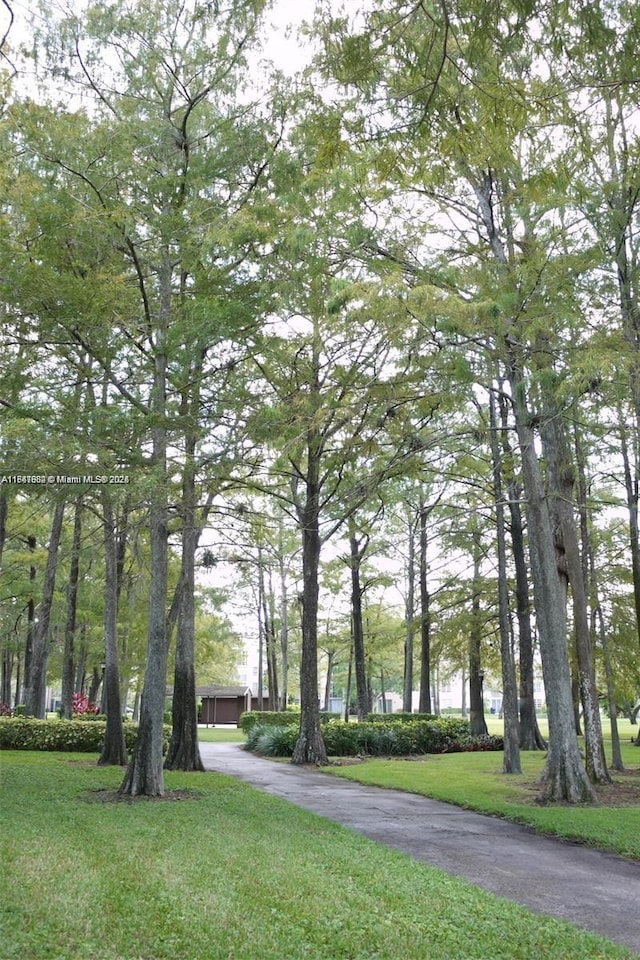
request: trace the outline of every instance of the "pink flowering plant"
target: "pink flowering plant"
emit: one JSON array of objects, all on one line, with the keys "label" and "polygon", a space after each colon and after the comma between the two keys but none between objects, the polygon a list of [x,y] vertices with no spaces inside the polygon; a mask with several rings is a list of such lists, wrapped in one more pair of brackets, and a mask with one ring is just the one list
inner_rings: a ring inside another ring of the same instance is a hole
[{"label": "pink flowering plant", "polygon": [[74,716],[78,716],[90,714],[98,714],[100,708],[90,702],[87,695],[77,692],[73,694],[72,703],[72,711]]}]

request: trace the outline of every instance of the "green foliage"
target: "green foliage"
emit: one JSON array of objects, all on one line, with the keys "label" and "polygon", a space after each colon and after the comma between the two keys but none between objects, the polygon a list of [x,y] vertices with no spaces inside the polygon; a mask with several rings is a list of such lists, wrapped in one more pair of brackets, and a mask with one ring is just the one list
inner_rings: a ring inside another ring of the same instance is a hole
[{"label": "green foliage", "polygon": [[[331,756],[398,756],[503,750],[503,738],[498,736],[474,737],[470,735],[468,722],[457,718],[437,718],[431,721],[388,720],[384,723],[380,722],[347,723],[340,720],[332,720],[323,725],[323,736],[327,752]],[[246,750],[267,756],[291,756],[298,736],[298,728],[284,723],[279,726],[255,724],[247,737]]]},{"label": "green foliage", "polygon": [[369,713],[366,718],[368,723],[385,722],[392,720],[395,722],[414,722],[419,720],[424,721],[430,721],[439,719],[437,714],[402,712],[396,712],[392,714],[376,713]]},{"label": "green foliage", "polygon": [[[0,718],[0,749],[51,751],[66,751],[96,753],[100,752],[106,731],[106,720],[102,718],[66,721],[54,720],[41,720],[23,717]],[[125,723],[124,728],[127,750],[132,751],[137,740],[138,724]],[[170,726],[165,725],[164,730],[165,750],[168,745],[171,734]]]},{"label": "green foliage", "polygon": [[[248,711],[242,714],[239,721],[239,727],[247,735],[254,729],[256,725],[263,726],[293,726],[298,727],[300,723],[300,710],[287,710],[286,712],[268,711]],[[339,719],[339,714],[321,711],[320,716],[321,723],[325,723],[331,720]]]},{"label": "green foliage", "polygon": [[299,725],[300,721],[300,716],[299,712],[253,711],[247,711],[240,716],[239,723],[240,729],[247,735],[258,725],[262,726],[275,725],[282,726],[295,725]]}]

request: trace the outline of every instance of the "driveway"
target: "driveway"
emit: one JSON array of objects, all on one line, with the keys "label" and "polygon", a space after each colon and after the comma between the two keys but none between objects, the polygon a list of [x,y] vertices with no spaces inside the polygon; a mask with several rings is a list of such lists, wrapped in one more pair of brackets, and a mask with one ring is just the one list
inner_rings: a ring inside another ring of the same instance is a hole
[{"label": "driveway", "polygon": [[370,838],[473,883],[501,897],[517,902],[533,911],[561,919],[622,944],[640,956],[640,864],[576,844],[537,835],[527,827],[412,794],[357,784],[302,767],[270,761],[246,752],[236,743],[199,743],[205,769],[231,775],[255,787],[360,832]]}]

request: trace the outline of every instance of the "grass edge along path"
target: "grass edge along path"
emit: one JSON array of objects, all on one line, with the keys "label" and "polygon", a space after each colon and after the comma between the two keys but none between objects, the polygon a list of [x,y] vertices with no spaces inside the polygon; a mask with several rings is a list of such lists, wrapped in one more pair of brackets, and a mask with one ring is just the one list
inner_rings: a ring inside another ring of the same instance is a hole
[{"label": "grass edge along path", "polygon": [[400,960],[411,956],[433,960],[588,960],[632,957],[625,949],[557,920],[540,917],[324,819],[223,775],[166,773],[169,791],[191,791],[163,801],[107,802],[103,791],[115,791],[123,774],[119,768],[99,768],[88,755],[5,752],[0,757],[2,772],[2,960],[242,960],[253,955],[261,960]]},{"label": "grass edge along path", "polygon": [[[536,783],[544,763],[544,753],[524,751],[521,755],[523,775],[506,775],[502,773],[502,752],[493,753],[449,754],[408,759],[397,758],[387,759],[375,758],[354,763],[344,762],[324,768],[323,772],[369,785],[415,793],[472,810],[525,824],[540,833],[590,845],[628,858],[640,860],[640,807],[636,805],[541,805],[536,802]],[[640,749],[629,744],[623,750],[627,771],[621,775],[613,773],[614,779],[623,786],[632,783],[636,789],[640,786]]]}]

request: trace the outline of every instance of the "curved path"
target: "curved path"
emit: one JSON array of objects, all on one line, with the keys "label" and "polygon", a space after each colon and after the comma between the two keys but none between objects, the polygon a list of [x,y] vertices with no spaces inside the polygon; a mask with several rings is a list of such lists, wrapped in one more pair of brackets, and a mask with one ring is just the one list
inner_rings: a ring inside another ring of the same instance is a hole
[{"label": "curved path", "polygon": [[626,861],[613,855],[575,844],[537,835],[526,827],[412,794],[358,784],[309,769],[262,759],[231,743],[199,743],[205,769],[232,775],[262,790],[356,830],[370,838],[465,879],[504,898],[518,902],[533,911],[565,920],[623,945],[640,956],[640,863]]}]

